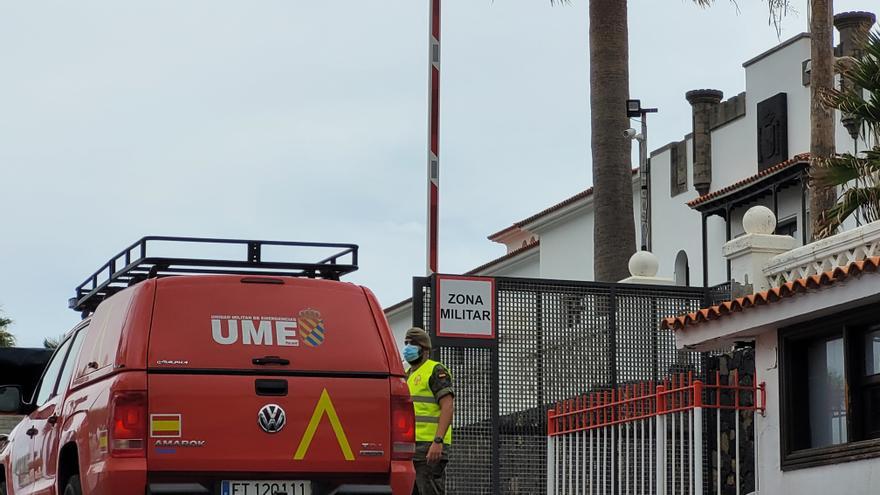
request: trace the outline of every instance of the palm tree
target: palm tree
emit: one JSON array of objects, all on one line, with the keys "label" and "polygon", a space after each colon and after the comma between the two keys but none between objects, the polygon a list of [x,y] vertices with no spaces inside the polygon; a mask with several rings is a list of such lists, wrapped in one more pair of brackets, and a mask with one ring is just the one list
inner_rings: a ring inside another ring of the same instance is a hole
[{"label": "palm tree", "polygon": [[831,88],[822,93],[822,102],[828,109],[836,109],[861,123],[861,138],[873,137],[873,147],[858,154],[847,153],[830,157],[821,161],[811,173],[814,183],[834,193],[838,187],[842,190],[840,197],[817,218],[818,233],[820,237],[826,237],[833,234],[847,218],[854,215],[858,222],[870,222],[880,220],[880,76],[880,33],[874,32],[868,35],[861,59],[844,58],[838,64],[838,69],[845,82],[840,89]]},{"label": "palm tree", "polygon": [[[810,81],[811,103],[811,138],[810,142],[811,162],[811,169],[815,169],[835,154],[835,125],[833,108],[822,104],[822,95],[833,89],[834,79],[833,30],[833,0],[811,0],[811,66]],[[810,211],[812,216],[811,229],[813,239],[828,236],[828,230],[822,228],[822,220],[825,212],[834,207],[836,200],[836,190],[832,187],[823,187],[821,182],[815,181],[811,183],[810,200]]]},{"label": "palm tree", "polygon": [[[635,251],[635,229],[633,218],[631,160],[630,140],[621,138],[621,130],[630,127],[625,111],[625,102],[629,97],[627,0],[589,0],[589,22],[591,137],[594,219],[593,241],[594,245],[594,278],[599,281],[618,281],[629,276],[628,260]],[[766,0],[770,8],[771,19],[778,30],[780,17],[787,11],[789,0]],[[697,5],[708,8],[715,0],[691,0]],[[550,4],[569,3],[569,0],[550,0]]]},{"label": "palm tree", "polygon": [[589,0],[590,99],[591,109],[591,137],[594,219],[594,278],[599,281],[616,282],[629,276],[628,260],[635,251],[635,228],[633,220],[631,145],[630,140],[621,138],[620,131],[630,127],[624,105],[629,96],[627,0]]},{"label": "palm tree", "polygon": [[0,347],[11,347],[15,346],[16,340],[14,335],[9,331],[7,327],[12,323],[11,319],[0,316]]}]

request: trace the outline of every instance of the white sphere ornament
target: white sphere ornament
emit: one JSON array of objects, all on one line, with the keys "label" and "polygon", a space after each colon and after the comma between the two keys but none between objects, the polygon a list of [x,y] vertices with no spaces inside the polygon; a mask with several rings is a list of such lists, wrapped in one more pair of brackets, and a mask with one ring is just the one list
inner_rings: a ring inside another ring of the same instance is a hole
[{"label": "white sphere ornament", "polygon": [[655,277],[659,268],[659,263],[655,255],[649,251],[638,251],[629,259],[628,267],[632,277]]},{"label": "white sphere ornament", "polygon": [[744,214],[742,222],[744,230],[748,234],[774,234],[777,222],[776,217],[770,209],[764,206],[754,206]]}]

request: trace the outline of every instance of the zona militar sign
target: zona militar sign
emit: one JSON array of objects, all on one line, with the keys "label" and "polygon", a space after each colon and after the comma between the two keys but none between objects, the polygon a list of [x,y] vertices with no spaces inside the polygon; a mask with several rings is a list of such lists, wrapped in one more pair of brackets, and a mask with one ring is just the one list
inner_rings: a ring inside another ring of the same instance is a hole
[{"label": "zona militar sign", "polygon": [[495,339],[496,306],[495,301],[495,282],[494,278],[439,275],[436,278],[436,336],[442,337],[489,339]]}]

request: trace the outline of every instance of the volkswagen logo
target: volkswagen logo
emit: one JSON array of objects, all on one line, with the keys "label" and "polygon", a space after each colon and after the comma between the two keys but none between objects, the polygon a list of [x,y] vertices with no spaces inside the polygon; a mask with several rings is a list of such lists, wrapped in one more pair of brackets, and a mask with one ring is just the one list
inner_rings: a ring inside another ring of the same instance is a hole
[{"label": "volkswagen logo", "polygon": [[286,421],[285,412],[279,405],[273,404],[267,404],[261,408],[258,414],[258,424],[266,433],[278,433],[284,426]]}]

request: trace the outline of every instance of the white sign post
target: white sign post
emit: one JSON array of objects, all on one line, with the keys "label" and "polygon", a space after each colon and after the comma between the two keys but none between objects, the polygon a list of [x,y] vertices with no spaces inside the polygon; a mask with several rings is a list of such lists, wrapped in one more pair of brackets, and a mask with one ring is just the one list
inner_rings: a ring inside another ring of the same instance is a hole
[{"label": "white sign post", "polygon": [[495,282],[492,278],[437,275],[436,299],[436,336],[443,337],[487,339],[494,339],[496,314],[495,299]]}]

